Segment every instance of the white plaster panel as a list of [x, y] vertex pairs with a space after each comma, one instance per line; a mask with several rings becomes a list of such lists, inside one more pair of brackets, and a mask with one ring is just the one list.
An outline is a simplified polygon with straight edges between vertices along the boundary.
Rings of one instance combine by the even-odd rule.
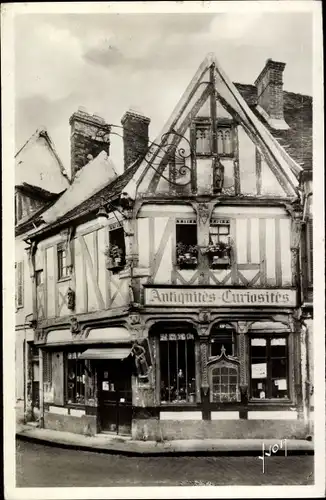
[[281, 259], [282, 281], [283, 286], [287, 285], [291, 285], [292, 274], [291, 269], [291, 255], [290, 244], [291, 246], [290, 237], [290, 219], [280, 219], [280, 230], [281, 252]]
[[55, 316], [55, 288], [56, 278], [54, 275], [54, 267], [55, 249], [54, 245], [46, 250], [46, 260], [47, 288], [46, 292], [47, 294], [47, 316], [50, 318]]
[[268, 207], [246, 206], [218, 206], [214, 210], [212, 215], [222, 217], [227, 215], [244, 216], [248, 214], [253, 214], [263, 216], [273, 216], [282, 215], [287, 216], [286, 210], [280, 207]]
[[250, 236], [251, 246], [251, 262], [256, 264], [260, 263], [260, 256], [259, 235], [259, 219], [257, 218], [251, 218], [251, 232]]
[[73, 416], [77, 417], [81, 417], [85, 415], [85, 410], [75, 409], [70, 409], [70, 415]]
[[160, 212], [164, 215], [170, 212], [177, 212], [191, 215], [195, 217], [195, 213], [193, 209], [190, 205], [178, 205], [177, 203], [172, 205], [163, 204], [165, 205], [159, 204], [147, 204], [142, 207], [139, 212], [137, 217], [139, 218], [143, 217], [147, 217], [151, 215], [151, 213], [155, 213]]
[[197, 158], [197, 189], [199, 194], [210, 193], [213, 182], [212, 158], [207, 159], [205, 158]]
[[246, 194], [256, 194], [256, 151], [255, 146], [244, 130], [240, 125], [238, 128], [239, 157], [240, 185], [241, 193]]
[[285, 193], [276, 177], [264, 160], [262, 158], [261, 165], [261, 179], [262, 177], [261, 186], [261, 193], [264, 195], [269, 195], [284, 196]]
[[156, 253], [158, 249], [167, 224], [169, 220], [168, 217], [156, 217], [154, 221], [154, 253]]
[[297, 418], [297, 413], [294, 411], [248, 411], [248, 419], [261, 420], [296, 420]]
[[99, 288], [103, 298], [105, 304], [106, 304], [106, 300], [108, 284], [108, 274], [106, 268], [106, 257], [104, 253], [105, 249], [108, 244], [108, 233], [107, 228], [102, 228], [97, 231], [98, 243], [98, 280]]
[[156, 274], [154, 278], [155, 283], [171, 283], [172, 260], [171, 258], [172, 252], [172, 235], [170, 235], [166, 243], [162, 257], [161, 261]]
[[241, 219], [237, 219], [236, 222], [236, 238], [237, 256], [237, 260], [238, 264], [247, 263], [247, 225], [246, 220]]
[[240, 418], [239, 416], [239, 412], [235, 411], [215, 411], [217, 412], [212, 411], [211, 414], [211, 419], [214, 420], [236, 420]]
[[148, 268], [150, 263], [149, 262], [149, 243], [150, 239], [149, 228], [149, 219], [145, 218], [137, 220], [138, 228], [138, 247], [139, 263], [139, 267], [143, 267]]
[[180, 420], [202, 420], [202, 412], [200, 411], [191, 411], [193, 412], [187, 411], [179, 411], [181, 412], [175, 411], [161, 411], [160, 414], [160, 420], [175, 420], [173, 421]]
[[93, 236], [93, 231], [83, 237], [89, 252], [91, 264], [87, 258], [85, 260], [87, 288], [88, 293], [87, 298], [88, 296], [88, 311], [95, 311], [99, 309], [99, 306], [97, 302], [93, 281], [92, 276], [92, 272], [94, 277], [96, 276], [95, 261], [94, 257]]
[[84, 273], [83, 268], [83, 259], [81, 251], [81, 246], [78, 238], [74, 238], [74, 252], [75, 250], [74, 259], [75, 268], [76, 298], [76, 303], [75, 305], [76, 309], [76, 313], [86, 312], [84, 300], [84, 287], [86, 286]]
[[270, 285], [276, 285], [276, 267], [275, 260], [276, 256], [275, 251], [275, 220], [271, 218], [272, 219], [266, 219], [266, 269], [267, 283]]
[[49, 413], [65, 415], [69, 414], [68, 413], [68, 409], [63, 407], [50, 406], [49, 409]]

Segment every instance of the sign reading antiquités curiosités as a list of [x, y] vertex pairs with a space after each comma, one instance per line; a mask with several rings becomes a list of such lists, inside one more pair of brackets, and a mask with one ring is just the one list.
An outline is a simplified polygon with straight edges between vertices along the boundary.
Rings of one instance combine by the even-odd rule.
[[209, 306], [212, 307], [242, 307], [247, 306], [292, 307], [296, 307], [296, 291], [291, 289], [253, 289], [249, 290], [243, 289], [219, 288], [206, 288], [202, 287], [192, 288], [146, 287], [144, 291], [144, 297], [145, 305], [150, 306], [199, 307]]

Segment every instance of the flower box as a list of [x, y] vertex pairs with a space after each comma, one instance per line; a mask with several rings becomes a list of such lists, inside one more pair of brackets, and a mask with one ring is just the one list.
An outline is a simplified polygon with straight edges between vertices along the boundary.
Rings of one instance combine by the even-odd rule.
[[229, 244], [222, 242], [217, 242], [219, 243], [209, 245], [205, 248], [202, 249], [203, 255], [207, 255], [209, 259], [209, 264], [211, 268], [226, 268], [230, 266], [231, 262], [231, 247]]
[[123, 253], [122, 249], [116, 245], [112, 245], [105, 251], [106, 259], [106, 268], [109, 270], [117, 270], [123, 267], [124, 266], [124, 262]]
[[188, 245], [181, 243], [177, 243], [177, 264], [180, 269], [193, 269], [197, 267], [198, 263], [198, 249], [196, 245]]

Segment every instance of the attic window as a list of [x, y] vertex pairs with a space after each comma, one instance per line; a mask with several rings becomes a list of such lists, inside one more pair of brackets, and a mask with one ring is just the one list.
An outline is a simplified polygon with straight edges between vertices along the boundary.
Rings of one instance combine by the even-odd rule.
[[57, 254], [58, 276], [58, 280], [62, 280], [67, 278], [70, 277], [70, 266], [68, 265], [67, 254], [66, 245], [64, 244], [59, 244], [57, 250]]
[[196, 153], [200, 155], [206, 155], [211, 154], [211, 129], [210, 124], [196, 124]]
[[217, 151], [219, 156], [232, 156], [234, 153], [233, 149], [232, 136], [232, 132], [231, 127], [219, 126], [218, 125], [217, 132]]

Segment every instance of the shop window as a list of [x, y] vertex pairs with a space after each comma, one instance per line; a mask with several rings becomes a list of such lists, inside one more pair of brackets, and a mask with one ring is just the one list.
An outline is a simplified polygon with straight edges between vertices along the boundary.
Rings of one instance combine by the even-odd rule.
[[272, 338], [268, 337], [250, 338], [251, 386], [251, 397], [260, 399], [289, 398], [288, 381], [288, 354], [287, 337], [282, 337]]
[[161, 391], [161, 404], [172, 404], [195, 403], [196, 399], [195, 366], [195, 342], [193, 333], [164, 333], [160, 335], [160, 369]]
[[199, 155], [210, 155], [211, 153], [211, 128], [210, 124], [196, 124], [196, 153]]
[[49, 403], [53, 403], [54, 399], [54, 390], [52, 376], [52, 352], [44, 351], [43, 354], [43, 384], [44, 398], [44, 402]]
[[66, 245], [64, 244], [59, 244], [57, 248], [57, 256], [58, 276], [58, 280], [61, 280], [66, 278], [70, 276], [70, 267], [68, 264]]
[[24, 263], [25, 262], [21, 261], [15, 264], [16, 279], [16, 307], [19, 308], [24, 306]]
[[181, 269], [193, 269], [197, 267], [198, 263], [198, 257], [197, 234], [197, 227], [196, 223], [184, 223], [176, 223], [176, 254], [177, 266]]
[[227, 356], [234, 356], [235, 352], [234, 344], [235, 336], [234, 331], [231, 325], [218, 325], [212, 329], [209, 342], [210, 348], [210, 357], [216, 357], [221, 355], [223, 347]]
[[239, 401], [240, 397], [239, 388], [239, 382], [238, 365], [223, 361], [211, 367], [210, 372], [210, 401], [215, 403], [226, 402], [234, 402]]
[[115, 229], [110, 230], [109, 235], [109, 246], [106, 250], [105, 254], [107, 259], [107, 268], [113, 272], [119, 271], [125, 264], [125, 245], [124, 232], [123, 228], [120, 227]]
[[69, 404], [85, 404], [85, 378], [86, 380], [85, 360], [80, 360], [79, 357], [82, 352], [68, 352], [66, 359], [66, 402]]

